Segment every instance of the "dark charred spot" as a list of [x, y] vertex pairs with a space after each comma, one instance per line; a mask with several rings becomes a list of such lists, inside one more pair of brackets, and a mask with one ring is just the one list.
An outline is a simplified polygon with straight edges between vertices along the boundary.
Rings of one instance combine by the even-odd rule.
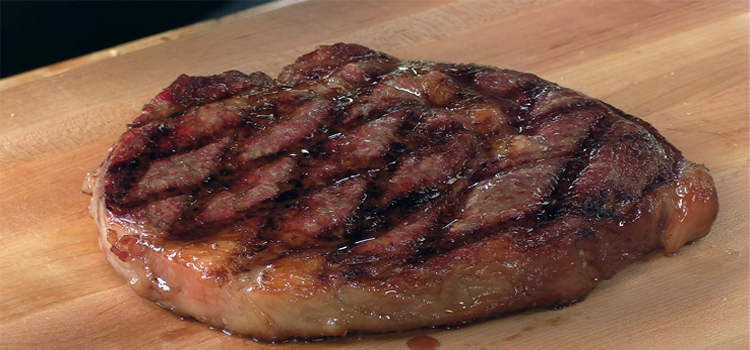
[[581, 230], [579, 235], [577, 237], [578, 240], [584, 239], [591, 235], [595, 235], [595, 230], [591, 228], [585, 228]]
[[274, 201], [280, 203], [290, 202], [299, 197], [299, 191], [295, 190], [291, 190], [280, 194]]

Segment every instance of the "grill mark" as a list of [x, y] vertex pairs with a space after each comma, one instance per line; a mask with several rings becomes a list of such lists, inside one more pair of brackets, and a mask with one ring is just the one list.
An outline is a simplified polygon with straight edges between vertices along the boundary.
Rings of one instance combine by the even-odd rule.
[[624, 120], [615, 121], [609, 130], [602, 138], [602, 146], [590, 153], [588, 164], [572, 183], [566, 205], [572, 211], [594, 216], [598, 218], [609, 218], [623, 215], [655, 184], [660, 184], [672, 179], [676, 164], [669, 148], [663, 148], [651, 134], [637, 124]]
[[585, 139], [580, 142], [579, 150], [572, 155], [564, 165], [558, 177], [558, 183], [548, 198], [547, 204], [543, 206], [537, 214], [536, 220], [540, 222], [551, 222], [561, 215], [568, 214], [560, 211], [567, 198], [569, 189], [573, 182], [588, 165], [590, 158], [590, 154], [600, 147], [602, 131], [601, 124], [609, 124], [608, 117], [598, 118], [592, 126], [591, 131]]
[[197, 218], [200, 223], [207, 223], [230, 219], [238, 213], [248, 210], [267, 200], [272, 199], [283, 193], [290, 174], [296, 164], [296, 159], [289, 157], [285, 157], [249, 173], [233, 184], [233, 188], [214, 194], [206, 199], [206, 204]]
[[[279, 240], [291, 248], [298, 248], [318, 245], [316, 241], [329, 231], [342, 226], [355, 214], [364, 198], [366, 184], [363, 179], [356, 177], [343, 180], [333, 185], [314, 192], [300, 199], [295, 206], [280, 216], [276, 230], [266, 233], [266, 237]], [[342, 233], [332, 233], [328, 236], [341, 237]]]
[[336, 262], [342, 264], [356, 264], [371, 263], [383, 260], [393, 261], [414, 259], [423, 248], [421, 246], [431, 238], [442, 214], [450, 207], [443, 202], [442, 204], [427, 203], [424, 207], [411, 214], [396, 226], [387, 230], [378, 237], [372, 237], [355, 243], [353, 247], [344, 253], [333, 257]]
[[242, 92], [252, 91], [272, 84], [272, 78], [261, 72], [256, 72], [249, 75], [236, 71], [229, 71], [217, 75], [205, 77], [191, 77], [184, 74], [177, 78], [174, 82], [142, 109], [141, 114], [129, 127], [139, 127], [155, 120], [159, 120], [193, 107], [212, 102]]
[[[564, 213], [569, 188], [589, 164], [592, 153], [601, 148], [601, 137], [618, 117], [641, 121], [578, 94], [565, 103], [542, 105], [540, 98], [567, 90], [532, 75], [477, 66], [402, 61], [398, 71], [389, 57], [362, 52], [329, 66], [304, 66], [300, 71], [285, 68], [281, 82], [244, 89], [214, 102], [215, 106], [237, 112], [239, 117], [228, 114], [222, 128], [180, 131], [181, 122], [208, 107], [191, 107], [171, 116], [139, 125], [127, 136], [137, 141], [123, 143], [135, 147], [114, 151], [105, 190], [110, 205], [125, 213], [143, 212], [149, 202], [164, 201], [158, 206], [134, 217], [184, 240], [205, 238], [240, 222], [249, 221], [262, 236], [250, 235], [244, 243], [252, 254], [283, 255], [284, 249], [301, 249], [316, 245], [317, 238], [330, 240], [319, 244], [340, 244], [351, 248], [352, 256], [332, 258], [342, 264], [369, 263], [392, 258], [414, 263], [493, 234], [518, 231], [520, 226], [538, 227], [555, 220]], [[454, 229], [472, 189], [508, 169], [533, 165], [546, 159], [557, 162], [553, 190], [543, 191], [527, 207], [464, 230]], [[349, 135], [362, 127], [397, 113], [408, 113], [382, 157], [358, 166], [350, 166], [319, 176], [310, 176], [310, 170], [334, 158], [326, 147], [336, 135]], [[203, 148], [215, 137], [230, 138], [220, 160], [204, 180], [179, 190], [157, 188], [140, 196], [136, 185], [156, 162]], [[238, 191], [232, 186], [236, 178], [287, 157], [299, 159], [273, 194], [246, 208], [232, 208], [230, 216], [200, 217], [214, 197], [231, 195], [237, 201]], [[289, 227], [306, 220], [293, 212], [336, 182], [347, 178], [360, 184], [351, 188], [365, 200], [343, 209], [347, 214], [336, 218], [337, 225], [322, 225], [315, 231]], [[523, 145], [515, 141], [539, 136], [551, 122], [580, 112], [604, 114], [589, 121], [587, 135], [573, 140], [573, 145], [530, 154], [525, 158], [512, 153]], [[283, 125], [297, 108], [313, 102], [324, 103], [326, 110], [304, 137], [296, 136], [277, 144], [277, 137], [258, 138]], [[414, 185], [398, 189], [390, 188], [410, 159], [427, 162], [419, 174], [429, 172], [429, 165], [447, 164], [449, 175], [427, 176], [421, 183], [416, 174]], [[468, 135], [472, 146], [442, 146], [459, 135]], [[248, 144], [264, 147], [262, 140], [271, 145], [254, 156], [243, 155]], [[432, 221], [417, 213], [434, 209], [439, 201], [441, 214]], [[164, 209], [172, 215], [159, 222], [155, 211]], [[278, 237], [278, 228], [302, 233]], [[393, 254], [382, 251], [378, 243], [397, 248]], [[555, 140], [553, 131], [542, 140]], [[301, 59], [303, 65], [312, 62], [309, 57]], [[182, 137], [188, 142], [174, 142]], [[179, 220], [171, 220], [179, 213]]]
[[[105, 175], [108, 179], [108, 184], [105, 192], [111, 202], [117, 203], [116, 208], [125, 203], [130, 191], [123, 191], [119, 189], [129, 189], [140, 180], [152, 163], [161, 159], [202, 148], [218, 139], [225, 138], [236, 139], [237, 135], [236, 129], [226, 127], [238, 124], [251, 116], [253, 108], [260, 108], [267, 102], [264, 97], [274, 93], [271, 88], [264, 86], [260, 89], [256, 88], [248, 89], [261, 97], [253, 99], [231, 96], [226, 99], [234, 99], [245, 100], [235, 112], [242, 118], [216, 123], [212, 132], [206, 132], [194, 126], [183, 128], [182, 135], [178, 135], [186, 117], [200, 113], [205, 110], [207, 106], [197, 106], [178, 112], [167, 117], [151, 118], [147, 121], [143, 120], [128, 131], [119, 141], [116, 148], [112, 150], [110, 170]], [[224, 105], [226, 100], [209, 104], [208, 108]], [[234, 169], [237, 165], [232, 165], [220, 170]], [[227, 148], [235, 148], [232, 141]], [[262, 122], [254, 126], [264, 126]], [[162, 199], [166, 196], [158, 196]]]
[[540, 161], [526, 167], [520, 167], [477, 183], [464, 197], [464, 212], [459, 215], [458, 220], [450, 228], [445, 239], [457, 240], [472, 232], [482, 228], [493, 227], [511, 220], [515, 220], [538, 212], [556, 184], [559, 171], [564, 159], [552, 159]]

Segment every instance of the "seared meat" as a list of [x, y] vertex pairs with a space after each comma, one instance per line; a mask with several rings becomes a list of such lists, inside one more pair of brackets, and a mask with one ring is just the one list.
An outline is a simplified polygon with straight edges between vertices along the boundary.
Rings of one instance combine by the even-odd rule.
[[707, 234], [719, 208], [715, 188], [706, 169], [687, 160], [651, 126], [604, 103], [526, 73], [478, 65], [399, 60], [355, 44], [337, 44], [318, 48], [282, 70], [278, 80], [261, 73], [229, 72], [209, 77], [180, 77], [148, 105], [111, 150], [95, 182], [91, 210], [101, 232], [101, 244], [111, 264], [130, 281], [137, 293], [172, 311], [229, 331], [269, 340], [339, 336], [353, 331], [380, 332], [458, 323], [532, 307], [564, 306], [580, 300], [603, 280], [650, 251], [663, 248], [668, 254]]

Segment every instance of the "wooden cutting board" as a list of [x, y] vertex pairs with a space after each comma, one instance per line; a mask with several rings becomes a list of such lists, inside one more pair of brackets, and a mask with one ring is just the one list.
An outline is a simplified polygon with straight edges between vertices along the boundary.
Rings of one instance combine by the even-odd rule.
[[[421, 334], [435, 337], [444, 349], [748, 349], [748, 296], [748, 171], [749, 21], [747, 1], [526, 1], [283, 1], [161, 35], [0, 81], [0, 347], [5, 349], [44, 348], [126, 349], [139, 348], [324, 349], [407, 349], [406, 341]], [[452, 329], [422, 330], [381, 335], [356, 335], [307, 344], [288, 344], [278, 347], [228, 335], [192, 321], [185, 321], [136, 296], [107, 263], [97, 245], [97, 232], [86, 210], [89, 198], [80, 191], [84, 175], [98, 166], [113, 143], [146, 102], [180, 74], [207, 75], [235, 68], [247, 72], [261, 70], [274, 76], [282, 67], [320, 43], [357, 42], [402, 58], [487, 64], [530, 72], [606, 101], [653, 124], [692, 161], [706, 164], [715, 178], [721, 205], [719, 216], [709, 236], [669, 257], [656, 253], [605, 282], [582, 303], [559, 310], [535, 310]]]

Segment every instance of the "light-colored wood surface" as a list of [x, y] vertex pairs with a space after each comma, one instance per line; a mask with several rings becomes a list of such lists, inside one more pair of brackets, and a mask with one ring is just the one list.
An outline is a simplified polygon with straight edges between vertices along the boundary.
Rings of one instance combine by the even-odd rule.
[[[747, 349], [749, 345], [748, 302], [748, 211], [749, 18], [747, 1], [633, 1], [521, 1], [372, 1], [296, 1], [276, 3], [186, 30], [166, 40], [123, 50], [119, 55], [84, 59], [61, 70], [46, 70], [0, 82], [0, 348], [74, 348], [391, 349], [407, 349], [406, 340], [427, 333], [440, 341], [442, 349]], [[299, 55], [322, 43], [357, 42], [402, 58], [489, 64], [530, 72], [604, 100], [655, 125], [688, 159], [708, 165], [718, 187], [721, 209], [710, 236], [668, 257], [655, 253], [601, 285], [582, 303], [560, 310], [531, 311], [452, 329], [422, 330], [381, 335], [356, 335], [303, 345], [293, 343], [277, 347], [223, 334], [196, 322], [185, 321], [136, 296], [107, 263], [98, 247], [96, 229], [86, 210], [89, 198], [80, 191], [85, 173], [94, 169], [142, 106], [181, 73], [204, 76], [235, 68], [247, 72], [261, 70], [273, 75]]]

